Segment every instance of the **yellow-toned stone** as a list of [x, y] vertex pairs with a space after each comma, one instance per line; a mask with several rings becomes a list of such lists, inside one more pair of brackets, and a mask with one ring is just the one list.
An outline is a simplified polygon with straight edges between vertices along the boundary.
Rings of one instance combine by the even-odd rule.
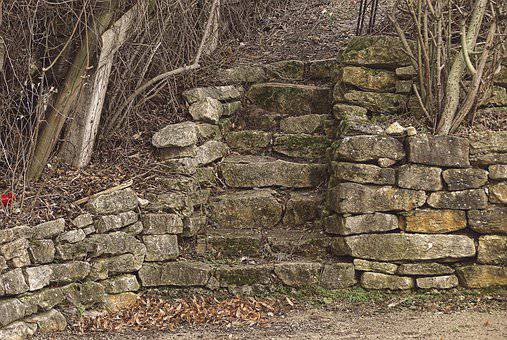
[[452, 210], [431, 210], [416, 210], [405, 214], [401, 228], [402, 229], [408, 232], [427, 233], [446, 233], [459, 230], [466, 228], [466, 215], [464, 211]]
[[133, 306], [138, 300], [140, 298], [138, 294], [131, 292], [127, 292], [119, 294], [109, 295], [105, 299], [104, 305], [107, 310], [111, 312], [116, 312]]

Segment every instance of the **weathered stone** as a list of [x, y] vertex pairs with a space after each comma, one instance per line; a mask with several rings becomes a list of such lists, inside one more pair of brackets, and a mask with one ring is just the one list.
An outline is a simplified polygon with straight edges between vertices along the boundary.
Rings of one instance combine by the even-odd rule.
[[229, 147], [233, 150], [244, 154], [245, 153], [255, 154], [263, 151], [271, 145], [272, 134], [267, 132], [262, 131], [250, 130], [231, 132], [226, 135], [226, 141]]
[[326, 150], [331, 145], [331, 141], [324, 136], [320, 136], [301, 134], [274, 134], [273, 150], [276, 152], [287, 156], [312, 160], [320, 159], [326, 156]]
[[387, 158], [379, 158], [377, 162], [379, 166], [383, 168], [387, 168], [392, 166], [397, 163], [395, 162], [397, 161]]
[[0, 301], [0, 327], [4, 327], [15, 321], [23, 318], [26, 314], [26, 308], [24, 304], [20, 300], [16, 299], [6, 300]]
[[62, 218], [56, 220], [42, 223], [32, 228], [32, 237], [35, 239], [48, 239], [56, 236], [64, 231], [65, 227], [65, 220]]
[[467, 224], [466, 214], [464, 211], [452, 210], [441, 210], [419, 209], [417, 210], [405, 213], [402, 220], [401, 229], [408, 232], [423, 233], [448, 233], [466, 228]]
[[49, 333], [60, 332], [65, 330], [67, 326], [67, 321], [62, 313], [55, 309], [52, 309], [47, 312], [39, 314], [30, 318], [25, 321], [31, 323], [35, 323], [37, 326], [37, 331], [41, 333]]
[[368, 214], [352, 216], [332, 215], [324, 220], [324, 226], [327, 233], [341, 235], [350, 235], [366, 233], [384, 232], [398, 229], [398, 220], [395, 214], [393, 215], [381, 213], [375, 213], [373, 214]]
[[345, 93], [344, 96], [345, 101], [351, 104], [361, 106], [372, 112], [377, 113], [396, 114], [405, 111], [407, 107], [408, 96], [396, 93], [381, 93], [352, 90]]
[[471, 229], [475, 231], [480, 233], [491, 234], [507, 234], [507, 208], [499, 207], [486, 210], [470, 210], [468, 213], [468, 222]]
[[[133, 235], [138, 235], [142, 233], [144, 228], [142, 222], [137, 222], [135, 223], [130, 225], [120, 230], [123, 232]], [[85, 232], [86, 234], [86, 230], [84, 230]]]
[[334, 263], [324, 265], [320, 281], [321, 286], [327, 289], [341, 289], [353, 286], [356, 284], [355, 271], [353, 263]]
[[312, 115], [306, 115], [294, 117], [288, 117], [280, 121], [280, 129], [283, 133], [294, 134], [305, 134], [320, 133], [324, 131], [325, 123], [329, 119], [329, 115], [310, 114]]
[[284, 285], [295, 287], [299, 287], [306, 286], [318, 283], [320, 279], [321, 275], [322, 266], [320, 263], [310, 262], [290, 262], [284, 263], [275, 264], [274, 271], [277, 277], [281, 280]]
[[17, 257], [14, 258], [9, 261], [8, 262], [8, 266], [12, 268], [22, 268], [27, 266], [31, 264], [31, 261], [27, 250], [21, 256]]
[[205, 123], [198, 123], [200, 124], [196, 124], [196, 129], [199, 143], [203, 143], [210, 140], [220, 140], [222, 136], [220, 129], [217, 125]]
[[[399, 38], [390, 36], [365, 36], [367, 35], [353, 37], [346, 47], [342, 54], [341, 62], [348, 64], [382, 67], [393, 69], [410, 64], [410, 59], [406, 53], [404, 52], [403, 45]], [[409, 44], [414, 44], [410, 40]]]
[[257, 191], [245, 191], [222, 195], [214, 198], [210, 205], [210, 219], [223, 228], [269, 228], [274, 226], [282, 220], [283, 207], [273, 196], [274, 192], [270, 190], [259, 190]]
[[451, 267], [438, 263], [405, 263], [407, 264], [402, 264], [398, 267], [397, 274], [404, 275], [440, 275], [453, 274], [455, 270]]
[[130, 210], [137, 208], [138, 204], [137, 196], [132, 189], [128, 188], [128, 189], [121, 190], [91, 198], [86, 206], [92, 213], [99, 214], [114, 214]]
[[229, 150], [228, 146], [221, 142], [212, 140], [205, 143], [197, 148], [195, 160], [198, 165], [206, 165], [220, 159], [224, 157], [228, 154]]
[[139, 270], [143, 263], [144, 259], [143, 255], [124, 254], [122, 255], [114, 256], [110, 256], [105, 258], [101, 258], [93, 261], [92, 266], [90, 273], [90, 279], [95, 280], [100, 280], [107, 279], [111, 275], [135, 272]]
[[435, 191], [442, 190], [443, 187], [441, 177], [442, 170], [440, 168], [423, 166], [414, 164], [407, 164], [398, 168], [398, 186], [409, 189], [431, 191]]
[[469, 168], [467, 169], [448, 169], [443, 172], [443, 177], [447, 185], [449, 190], [461, 190], [479, 188], [486, 184], [488, 180], [488, 172], [481, 169], [477, 169]]
[[256, 105], [266, 110], [286, 114], [294, 115], [319, 114], [328, 114], [331, 110], [331, 93], [330, 89], [326, 87], [322, 87], [306, 85], [285, 84], [277, 83], [266, 83], [264, 84], [256, 84], [250, 87], [246, 95], [247, 98]]
[[123, 212], [118, 215], [120, 217], [122, 225], [124, 227], [135, 223], [137, 222], [139, 218], [137, 213], [133, 211], [126, 211], [128, 212]]
[[293, 226], [301, 225], [305, 223], [317, 220], [320, 216], [321, 211], [322, 197], [314, 195], [295, 193], [291, 193], [290, 198], [287, 203], [283, 220], [283, 224]]
[[346, 116], [341, 118], [336, 129], [336, 139], [342, 138], [346, 136], [367, 135], [378, 135], [383, 134], [384, 131], [382, 127], [372, 123], [369, 119], [365, 118], [366, 119], [350, 116]]
[[409, 277], [404, 277], [379, 273], [369, 272], [364, 272], [361, 276], [361, 287], [368, 289], [376, 289], [403, 290], [410, 289], [414, 287], [414, 279]]
[[143, 234], [153, 234], [157, 235], [164, 234], [181, 234], [183, 231], [183, 221], [179, 215], [175, 214], [157, 213], [158, 214], [150, 213], [142, 215], [143, 229]]
[[428, 277], [421, 278], [417, 278], [416, 281], [417, 287], [423, 289], [449, 289], [457, 287], [459, 283], [458, 278], [454, 275], [450, 275], [446, 276]]
[[396, 79], [394, 72], [376, 69], [372, 69], [363, 67], [347, 66], [343, 68], [342, 81], [344, 84], [353, 86], [361, 89], [367, 91], [390, 92], [394, 91], [395, 87]]
[[396, 68], [395, 73], [398, 78], [403, 79], [411, 79], [417, 76], [417, 72], [413, 66], [404, 66], [406, 67], [402, 67]]
[[87, 255], [87, 247], [85, 242], [79, 242], [72, 244], [73, 243], [60, 244], [55, 247], [55, 258], [59, 260], [65, 260], [63, 261], [74, 260], [84, 260]]
[[83, 213], [85, 214], [81, 214], [72, 220], [72, 224], [77, 228], [83, 228], [93, 224], [93, 215], [89, 213]]
[[2, 245], [1, 247], [0, 245], [0, 251], [7, 261], [8, 260], [18, 257], [21, 257], [27, 254], [27, 249], [29, 245], [28, 240], [23, 238]]
[[21, 294], [29, 290], [29, 286], [26, 284], [22, 269], [18, 268], [5, 273], [0, 276], [0, 292], [6, 295], [16, 295]]
[[371, 261], [360, 259], [354, 259], [353, 263], [356, 270], [360, 271], [375, 272], [389, 274], [395, 274], [397, 270], [398, 265], [391, 263], [379, 262]]
[[42, 266], [27, 268], [25, 272], [28, 280], [29, 290], [32, 291], [38, 290], [47, 286], [51, 283], [52, 269], [50, 265]]
[[206, 187], [215, 186], [217, 181], [216, 180], [216, 172], [215, 167], [211, 166], [209, 167], [201, 167], [197, 169], [193, 177], [197, 185], [201, 186], [202, 187]]
[[335, 58], [329, 59], [315, 60], [307, 62], [306, 67], [306, 77], [313, 79], [336, 79], [341, 70], [341, 65], [339, 59]]
[[456, 268], [456, 272], [462, 285], [467, 288], [485, 288], [495, 286], [507, 286], [507, 267], [487, 265], [469, 265]]
[[125, 292], [134, 292], [140, 290], [140, 284], [139, 284], [136, 276], [128, 274], [129, 275], [124, 275], [115, 277], [101, 282], [104, 287], [106, 293], [111, 294], [117, 294]]
[[189, 107], [189, 112], [193, 119], [197, 121], [201, 121], [208, 122], [216, 124], [222, 115], [223, 113], [223, 109], [222, 104], [218, 100], [208, 97], [205, 98], [194, 103]]
[[397, 80], [395, 86], [395, 92], [401, 94], [410, 94], [412, 93], [413, 85], [413, 81], [411, 80]]
[[0, 330], [0, 338], [8, 340], [24, 340], [34, 335], [37, 330], [37, 325], [21, 321], [17, 321], [12, 323]]
[[184, 147], [170, 147], [162, 148], [157, 150], [157, 153], [160, 159], [164, 161], [166, 160], [177, 159], [182, 158], [195, 157], [197, 153], [197, 148], [194, 144], [190, 146]]
[[482, 264], [486, 264], [507, 265], [507, 236], [491, 235], [479, 237], [478, 254], [477, 261]]
[[182, 236], [185, 237], [192, 237], [198, 234], [200, 230], [202, 230], [207, 224], [207, 216], [199, 213], [192, 216], [186, 217], [183, 221], [184, 224], [183, 229]]
[[129, 253], [136, 255], [144, 256], [146, 249], [144, 245], [135, 237], [127, 233], [119, 231], [107, 234], [98, 234], [92, 235], [83, 241], [90, 257], [99, 257], [105, 255], [117, 255]]
[[293, 188], [306, 188], [315, 187], [321, 184], [325, 180], [326, 168], [325, 164], [305, 164], [289, 162], [266, 157], [240, 157], [235, 156], [225, 159], [219, 168], [228, 186], [236, 188], [266, 187], [271, 186], [279, 186]]
[[74, 282], [86, 278], [90, 272], [90, 263], [76, 261], [62, 264], [53, 264], [28, 268], [26, 270], [27, 281], [31, 291], [39, 289], [54, 283], [62, 284]]
[[302, 80], [304, 73], [304, 63], [300, 61], [296, 60], [285, 60], [276, 62], [266, 65], [266, 72], [270, 80]]
[[489, 200], [491, 203], [495, 203], [507, 205], [507, 182], [502, 182], [492, 185], [491, 184], [488, 188], [488, 192]]
[[385, 132], [386, 134], [395, 136], [398, 135], [402, 135], [405, 133], [405, 129], [400, 123], [396, 121], [388, 126], [385, 130]]
[[490, 165], [488, 169], [489, 171], [489, 178], [493, 179], [494, 180], [506, 180], [507, 178], [507, 165]]
[[176, 235], [149, 235], [143, 237], [143, 241], [146, 246], [146, 254], [145, 261], [160, 261], [171, 260], [176, 259], [179, 255], [178, 241]]
[[354, 257], [379, 261], [428, 260], [444, 259], [451, 260], [472, 257], [476, 254], [474, 239], [463, 235], [432, 235], [410, 234], [369, 234], [365, 235], [349, 236], [344, 238], [344, 252]]
[[[100, 216], [97, 220], [95, 224], [96, 231], [99, 233], [105, 233], [109, 231], [119, 229], [123, 227], [122, 221], [120, 217], [116, 215], [107, 215], [105, 216]], [[69, 243], [73, 243], [75, 242], [71, 242]]]
[[217, 76], [222, 82], [231, 84], [232, 83], [251, 83], [262, 82], [267, 80], [267, 76], [264, 70], [261, 66], [239, 65], [228, 69], [220, 70]]
[[222, 116], [227, 117], [234, 115], [239, 111], [242, 109], [243, 105], [241, 101], [236, 101], [234, 102], [224, 103], [222, 104], [223, 110]]
[[469, 158], [469, 145], [468, 140], [460, 137], [452, 136], [435, 136], [424, 134], [409, 137], [408, 142], [409, 151], [408, 154], [408, 158], [409, 162], [431, 165], [451, 167], [467, 167], [470, 165]]
[[34, 240], [30, 243], [29, 250], [32, 260], [36, 264], [44, 264], [49, 263], [53, 261], [55, 257], [55, 248], [54, 244], [52, 240]]
[[489, 131], [470, 135], [470, 155], [471, 161], [480, 165], [507, 164], [507, 131]]
[[198, 243], [195, 251], [200, 255], [210, 257], [217, 257], [217, 256], [237, 259], [245, 256], [250, 257], [260, 256], [262, 247], [261, 234], [256, 231], [236, 229], [219, 229], [213, 232], [208, 232], [208, 235], [203, 238], [198, 239]]
[[122, 310], [128, 309], [133, 307], [137, 303], [140, 298], [138, 294], [131, 292], [124, 292], [124, 293], [108, 295], [105, 299], [104, 306], [109, 313], [116, 313]]
[[394, 169], [386, 168], [381, 168], [377, 166], [368, 164], [363, 164], [340, 162], [332, 162], [333, 180], [354, 182], [358, 183], [388, 185], [395, 185], [396, 173]]
[[423, 205], [426, 201], [426, 195], [424, 191], [417, 191], [405, 189], [401, 189], [389, 186], [381, 187], [368, 186], [354, 183], [340, 183], [328, 190], [328, 202], [330, 206], [334, 211], [342, 213], [368, 213], [388, 211], [408, 211]]
[[176, 124], [171, 124], [165, 127], [161, 130], [154, 134], [152, 139], [152, 143], [156, 148], [179, 147], [187, 147], [193, 145], [197, 143], [197, 131], [196, 124], [192, 122], [183, 122]]
[[273, 265], [267, 264], [262, 264], [258, 265], [222, 265], [216, 268], [215, 273], [215, 277], [219, 282], [221, 287], [236, 286], [260, 284], [267, 285], [272, 282], [273, 270]]
[[81, 229], [74, 229], [76, 230], [71, 230], [63, 233], [58, 236], [57, 238], [57, 242], [64, 243], [76, 243], [85, 239], [86, 235], [84, 231]]
[[280, 258], [291, 256], [298, 256], [308, 258], [320, 258], [328, 256], [327, 251], [332, 239], [317, 231], [300, 230], [290, 229], [275, 229], [267, 233], [267, 239], [271, 253]]
[[19, 226], [17, 227], [5, 229], [0, 230], [0, 244], [11, 242], [17, 239], [24, 238], [31, 238], [32, 234], [32, 228], [31, 228], [27, 226]]
[[403, 146], [399, 141], [391, 137], [368, 135], [362, 136], [344, 137], [334, 149], [334, 159], [357, 162], [373, 161], [382, 158], [389, 158], [397, 160], [400, 160], [404, 158], [405, 154]]
[[139, 271], [139, 277], [141, 280], [143, 287], [166, 286], [179, 286], [183, 287], [192, 286], [205, 286], [209, 279], [212, 269], [212, 267], [206, 264], [195, 262], [169, 262], [160, 264], [145, 263]]
[[240, 99], [244, 92], [243, 87], [239, 86], [213, 86], [211, 87], [206, 87], [196, 88], [183, 92], [183, 95], [189, 104], [191, 104], [204, 99], [208, 97], [222, 101], [227, 101]]
[[351, 116], [359, 118], [367, 118], [367, 114], [368, 110], [360, 106], [349, 105], [340, 103], [339, 104], [335, 104], [333, 107], [333, 114], [336, 119], [339, 120], [343, 119], [345, 117], [349, 117]]
[[470, 190], [448, 192], [437, 192], [431, 193], [427, 201], [430, 206], [439, 209], [456, 209], [460, 210], [479, 209], [483, 209], [487, 207], [487, 197], [483, 189], [472, 189]]

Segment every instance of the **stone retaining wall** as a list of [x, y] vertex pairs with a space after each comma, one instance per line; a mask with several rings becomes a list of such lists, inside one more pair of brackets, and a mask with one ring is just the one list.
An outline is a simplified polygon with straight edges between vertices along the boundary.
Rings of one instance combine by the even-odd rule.
[[[63, 329], [67, 323], [63, 314], [101, 304], [112, 310], [133, 302], [140, 290], [162, 288], [228, 290], [233, 293], [268, 292], [278, 286], [321, 286], [332, 290], [359, 285], [368, 289], [445, 289], [461, 286], [471, 288], [507, 286], [507, 132], [489, 132], [469, 138], [420, 134], [412, 128], [374, 124], [374, 118], [411, 109], [413, 73], [395, 38], [363, 37], [354, 39], [339, 59], [306, 62], [288, 61], [258, 66], [242, 66], [220, 72], [225, 85], [193, 89], [184, 93], [192, 120], [168, 126], [155, 134], [152, 141], [164, 169], [153, 179], [161, 192], [145, 194], [126, 189], [92, 198], [85, 206], [85, 212], [70, 222], [60, 219], [35, 226], [22, 226], [0, 231], [0, 337]], [[506, 110], [505, 81], [499, 80], [486, 110]]]

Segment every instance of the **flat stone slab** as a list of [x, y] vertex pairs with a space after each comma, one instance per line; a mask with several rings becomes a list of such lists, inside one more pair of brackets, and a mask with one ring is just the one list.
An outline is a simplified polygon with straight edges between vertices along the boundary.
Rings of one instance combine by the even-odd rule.
[[501, 207], [493, 207], [487, 210], [472, 210], [468, 211], [468, 222], [471, 229], [479, 233], [488, 234], [507, 234], [507, 208]]
[[169, 286], [187, 287], [192, 286], [205, 286], [209, 279], [212, 269], [212, 267], [206, 264], [195, 262], [168, 262], [160, 264], [150, 263], [144, 263], [142, 267], [139, 271], [139, 277], [144, 287]]
[[405, 151], [402, 143], [392, 137], [372, 135], [362, 135], [358, 136], [344, 137], [338, 144], [333, 151], [333, 158], [336, 160], [340, 160], [356, 162], [375, 161], [381, 158], [388, 158], [396, 160], [402, 160], [405, 156]]
[[403, 214], [402, 222], [403, 221], [401, 229], [402, 229], [408, 232], [423, 233], [448, 233], [466, 228], [467, 224], [466, 214], [464, 211], [454, 210], [441, 210], [419, 209]]
[[417, 163], [421, 164], [450, 167], [466, 167], [470, 166], [469, 155], [469, 142], [467, 139], [455, 136], [435, 136], [426, 134], [422, 134], [408, 138], [408, 160], [413, 163]]
[[482, 165], [507, 164], [507, 131], [497, 131], [495, 132], [486, 132], [475, 134], [470, 137], [470, 157], [473, 162]]
[[379, 273], [368, 272], [364, 272], [361, 277], [361, 285], [363, 288], [381, 290], [385, 289], [394, 290], [405, 290], [410, 289], [414, 287], [414, 279], [410, 277], [403, 277], [394, 275], [390, 275]]
[[468, 265], [466, 266], [458, 267], [456, 271], [462, 285], [467, 288], [484, 288], [498, 286], [507, 286], [507, 267], [503, 266], [483, 265]]
[[372, 234], [368, 235], [362, 235], [345, 237], [341, 246], [346, 254], [354, 257], [371, 260], [384, 261], [436, 260], [438, 259], [455, 260], [463, 258], [473, 257], [476, 253], [474, 239], [464, 235], [432, 235], [410, 234]]

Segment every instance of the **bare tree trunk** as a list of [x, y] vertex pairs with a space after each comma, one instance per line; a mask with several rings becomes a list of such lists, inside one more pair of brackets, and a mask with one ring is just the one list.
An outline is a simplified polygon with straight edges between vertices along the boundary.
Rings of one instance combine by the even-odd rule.
[[102, 35], [102, 47], [96, 70], [94, 75], [93, 86], [89, 89], [84, 89], [83, 94], [85, 98], [81, 109], [77, 112], [75, 117], [71, 122], [66, 135], [65, 142], [62, 146], [60, 154], [63, 160], [76, 167], [83, 167], [89, 164], [92, 154], [98, 130], [102, 111], [114, 59], [115, 53], [126, 41], [132, 26], [136, 19], [141, 14], [141, 10], [147, 1], [140, 1], [129, 10]]
[[207, 42], [205, 46], [204, 54], [209, 55], [213, 53], [217, 49], [219, 40], [220, 18], [220, 12], [221, 4], [220, 0], [217, 0], [216, 5], [212, 6], [212, 11], [215, 10], [215, 13], [210, 12], [210, 16], [213, 17], [211, 26], [210, 35]]
[[89, 79], [87, 72], [89, 68], [89, 58], [99, 49], [99, 42], [98, 38], [106, 31], [112, 20], [118, 4], [119, 0], [112, 0], [107, 8], [102, 11], [85, 34], [90, 39], [86, 39], [80, 47], [74, 60], [68, 72], [62, 88], [59, 92], [54, 105], [48, 114], [45, 122], [42, 126], [28, 170], [27, 174], [27, 178], [31, 180], [38, 179], [42, 173], [55, 146], [61, 133], [63, 127], [66, 120], [75, 109], [81, 95], [81, 90]]
[[[460, 84], [466, 65], [463, 51], [460, 51], [456, 56], [452, 65], [448, 78], [445, 99], [445, 104], [437, 129], [437, 134], [442, 135], [449, 134], [450, 131], [457, 112], [460, 100]], [[474, 6], [474, 10], [470, 21], [466, 38], [464, 39], [468, 48], [471, 50], [475, 49], [476, 42], [483, 20], [486, 8], [489, 0], [477, 0]]]

